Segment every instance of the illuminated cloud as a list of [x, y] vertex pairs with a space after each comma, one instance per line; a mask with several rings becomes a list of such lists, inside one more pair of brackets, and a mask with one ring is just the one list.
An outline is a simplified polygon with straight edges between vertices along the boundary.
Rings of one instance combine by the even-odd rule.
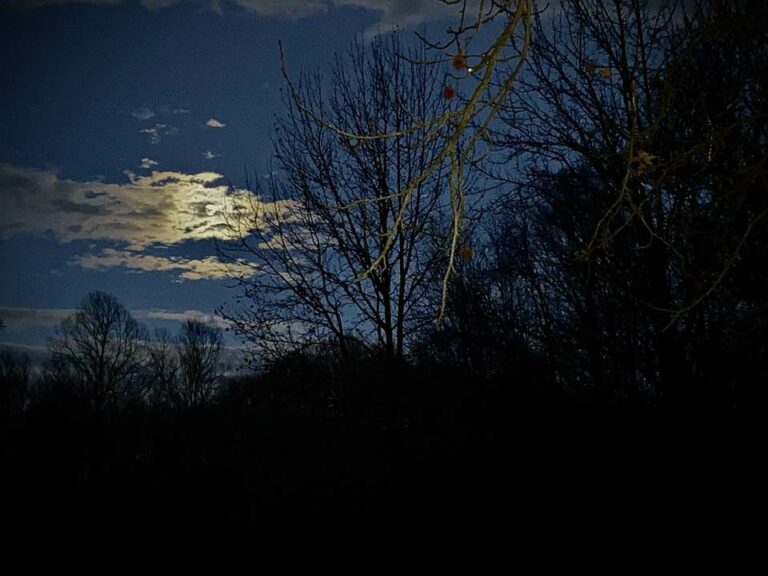
[[217, 158], [219, 155], [214, 153], [209, 150], [205, 152], [204, 151], [203, 155], [205, 159], [210, 160]]
[[223, 176], [212, 172], [190, 174], [168, 171], [154, 172], [146, 177], [128, 173], [129, 181], [124, 183], [105, 183], [97, 181], [78, 181], [62, 179], [53, 171], [23, 168], [0, 163], [0, 239], [18, 235], [51, 233], [59, 241], [64, 243], [76, 240], [106, 241], [120, 244], [130, 251], [139, 252], [153, 246], [172, 245], [188, 241], [227, 237], [226, 215], [237, 210], [251, 210], [253, 202], [261, 209], [281, 210], [281, 205], [260, 203], [249, 191], [231, 189], [222, 183]]
[[226, 124], [214, 118], [210, 118], [206, 123], [206, 126], [213, 128], [223, 128], [227, 125]]
[[110, 270], [116, 268], [123, 268], [135, 273], [156, 272], [170, 272], [176, 274], [180, 281], [189, 280], [210, 280], [231, 278], [238, 275], [251, 276], [255, 270], [244, 262], [224, 264], [214, 257], [208, 257], [201, 259], [191, 259], [180, 257], [167, 257], [126, 250], [120, 250], [108, 248], [103, 250], [99, 254], [79, 256], [69, 262], [86, 270]]
[[153, 167], [158, 165], [158, 162], [155, 161], [149, 158], [143, 158], [141, 162], [141, 167], [148, 170], [153, 168]]

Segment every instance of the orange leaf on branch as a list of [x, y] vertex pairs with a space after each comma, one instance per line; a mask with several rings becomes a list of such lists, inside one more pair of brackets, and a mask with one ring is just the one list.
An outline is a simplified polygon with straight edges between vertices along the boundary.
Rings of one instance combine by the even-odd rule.
[[654, 161], [657, 157], [642, 149], [638, 149], [631, 161], [631, 163], [636, 169], [639, 174], [648, 171], [654, 167]]
[[454, 69], [459, 70], [464, 70], [467, 66], [467, 60], [465, 55], [460, 52], [454, 55], [452, 59], [452, 65]]
[[600, 67], [596, 69], [596, 71], [600, 76], [606, 79], [610, 79], [612, 75], [611, 69], [608, 67]]

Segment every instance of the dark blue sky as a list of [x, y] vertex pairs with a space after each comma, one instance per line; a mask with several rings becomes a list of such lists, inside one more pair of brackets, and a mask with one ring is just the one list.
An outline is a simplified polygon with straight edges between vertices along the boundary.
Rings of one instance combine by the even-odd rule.
[[213, 228], [227, 184], [244, 185], [244, 172], [263, 173], [271, 155], [270, 134], [274, 116], [283, 107], [277, 41], [283, 41], [291, 71], [325, 69], [335, 53], [346, 49], [356, 35], [421, 24], [437, 17], [441, 9], [438, 0], [157, 0], [134, 1], [0, 0], [0, 106], [4, 113], [0, 142], [0, 316], [7, 324], [0, 341], [36, 346], [43, 346], [53, 324], [75, 307], [90, 289], [113, 292], [138, 318], [152, 326], [200, 313], [208, 314], [232, 295], [213, 258]]

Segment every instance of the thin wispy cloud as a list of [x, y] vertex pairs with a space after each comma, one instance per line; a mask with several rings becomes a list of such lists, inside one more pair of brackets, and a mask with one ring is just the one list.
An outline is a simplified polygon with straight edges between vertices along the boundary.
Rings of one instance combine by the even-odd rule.
[[214, 257], [207, 257], [200, 259], [194, 259], [172, 256], [161, 256], [132, 251], [107, 248], [96, 254], [74, 257], [69, 263], [87, 270], [111, 270], [117, 268], [121, 268], [133, 273], [162, 272], [168, 272], [174, 274], [179, 281], [213, 280], [231, 278], [237, 275], [251, 276], [255, 271], [244, 262], [229, 263], [225, 264]]
[[109, 5], [114, 5], [126, 3], [125, 0], [8, 0], [7, 5], [8, 6], [18, 9], [33, 9], [52, 5], [75, 4]]
[[140, 121], [145, 121], [155, 117], [155, 112], [148, 108], [142, 107], [131, 112], [131, 116]]
[[54, 326], [77, 311], [73, 309], [51, 308], [0, 307], [0, 316], [6, 324], [9, 330], [24, 330], [32, 328], [49, 328]]
[[[383, 31], [399, 27], [415, 26], [428, 21], [440, 19], [456, 14], [457, 7], [444, 4], [438, 0], [141, 0], [140, 4], [149, 10], [158, 10], [181, 4], [190, 4], [209, 10], [212, 15], [219, 17], [229, 10], [240, 10], [262, 16], [298, 19], [328, 12], [330, 8], [348, 6], [367, 9], [379, 14], [379, 21], [375, 28]], [[129, 4], [129, 0], [12, 0], [11, 5], [23, 9], [28, 9], [57, 4], [102, 4], [106, 5]]]
[[[16, 331], [40, 328], [51, 330], [63, 320], [77, 313], [77, 308], [42, 308], [20, 307], [0, 307], [0, 315], [7, 324], [7, 329]], [[174, 311], [163, 309], [140, 309], [130, 311], [135, 319], [141, 321], [149, 321], [156, 320], [160, 321], [181, 322], [194, 319], [210, 325], [223, 328], [229, 325], [225, 320], [220, 317], [210, 313], [194, 309], [178, 311]]]
[[159, 310], [146, 310], [136, 311], [132, 314], [139, 320], [155, 320], [177, 322], [182, 323], [192, 319], [214, 327], [223, 328], [229, 327], [231, 324], [219, 316], [203, 312], [199, 310], [170, 311], [161, 309]]
[[437, 0], [333, 0], [333, 4], [338, 7], [345, 6], [364, 8], [376, 12], [379, 16], [379, 20], [367, 33], [390, 31], [402, 27], [414, 27], [432, 21], [441, 20], [456, 16], [458, 12], [458, 6], [454, 5], [451, 6]]
[[149, 170], [158, 165], [158, 162], [155, 161], [149, 158], [146, 157], [142, 159], [141, 164], [141, 168]]
[[208, 160], [212, 160], [220, 156], [218, 155], [220, 154], [215, 154], [209, 150], [203, 153], [203, 157]]
[[177, 133], [178, 129], [173, 126], [161, 123], [156, 123], [153, 127], [140, 130], [139, 132], [148, 135], [150, 143], [155, 145], [160, 143], [163, 137], [173, 135]]

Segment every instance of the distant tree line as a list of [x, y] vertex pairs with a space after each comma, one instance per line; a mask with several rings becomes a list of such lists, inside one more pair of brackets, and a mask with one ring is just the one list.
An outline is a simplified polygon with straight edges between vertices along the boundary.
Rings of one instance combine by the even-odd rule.
[[174, 337], [167, 330], [159, 329], [153, 334], [135, 320], [127, 309], [112, 295], [96, 291], [88, 294], [73, 315], [60, 322], [49, 342], [50, 359], [34, 379], [31, 373], [29, 356], [5, 351], [0, 358], [0, 378], [4, 411], [18, 413], [31, 400], [45, 401], [63, 395], [78, 399], [96, 410], [112, 412], [123, 410], [133, 404], [181, 409], [197, 408], [210, 404], [222, 382], [225, 368], [223, 360], [224, 346], [222, 329], [193, 318], [183, 321], [178, 335]]

